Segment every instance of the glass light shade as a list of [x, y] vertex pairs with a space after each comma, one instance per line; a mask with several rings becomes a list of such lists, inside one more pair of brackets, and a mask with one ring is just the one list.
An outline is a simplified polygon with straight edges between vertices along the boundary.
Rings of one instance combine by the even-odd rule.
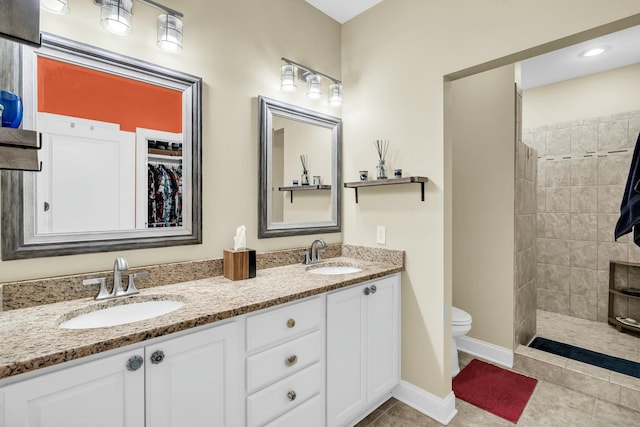
[[49, 12], [56, 14], [64, 15], [69, 13], [68, 0], [41, 0], [41, 8]]
[[321, 76], [316, 74], [311, 74], [306, 77], [308, 86], [307, 97], [311, 99], [317, 99], [321, 97]]
[[291, 64], [285, 64], [281, 66], [281, 89], [285, 91], [292, 91], [296, 89], [295, 79], [295, 75], [294, 66]]
[[173, 15], [166, 14], [158, 15], [157, 24], [157, 46], [162, 49], [175, 52], [182, 50], [183, 28], [183, 23], [181, 19]]
[[338, 106], [342, 105], [343, 99], [342, 88], [342, 84], [338, 83], [334, 83], [329, 86], [329, 105], [334, 106]]
[[131, 30], [132, 12], [132, 0], [105, 0], [101, 7], [101, 25], [108, 31], [120, 35], [125, 35], [129, 34]]

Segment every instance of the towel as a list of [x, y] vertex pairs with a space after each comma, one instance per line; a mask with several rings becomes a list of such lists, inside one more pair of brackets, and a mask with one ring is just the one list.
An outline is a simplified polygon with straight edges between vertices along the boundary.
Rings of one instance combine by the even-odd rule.
[[634, 228], [634, 242], [640, 247], [640, 227], [635, 227], [640, 221], [640, 136], [639, 134], [636, 144], [624, 193], [620, 209], [620, 217], [617, 222], [615, 229], [615, 240], [628, 233]]

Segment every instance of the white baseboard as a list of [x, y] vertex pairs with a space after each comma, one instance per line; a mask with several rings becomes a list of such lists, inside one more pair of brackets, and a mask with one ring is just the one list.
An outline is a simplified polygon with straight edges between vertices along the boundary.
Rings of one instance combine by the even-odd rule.
[[426, 415], [440, 423], [446, 425], [452, 420], [457, 413], [455, 406], [455, 395], [451, 392], [443, 399], [429, 393], [405, 381], [402, 381], [393, 389], [392, 394], [396, 399]]
[[508, 368], [513, 368], [514, 354], [512, 350], [466, 336], [462, 336], [457, 339], [457, 348], [462, 351]]

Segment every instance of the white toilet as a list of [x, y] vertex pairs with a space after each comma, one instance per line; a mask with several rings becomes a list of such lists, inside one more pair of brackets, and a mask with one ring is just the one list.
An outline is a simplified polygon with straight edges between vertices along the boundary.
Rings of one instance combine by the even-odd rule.
[[470, 331], [472, 323], [472, 318], [470, 314], [461, 309], [452, 306], [452, 345], [451, 352], [452, 358], [451, 362], [452, 372], [452, 377], [455, 377], [460, 371], [456, 339], [459, 337], [464, 335]]

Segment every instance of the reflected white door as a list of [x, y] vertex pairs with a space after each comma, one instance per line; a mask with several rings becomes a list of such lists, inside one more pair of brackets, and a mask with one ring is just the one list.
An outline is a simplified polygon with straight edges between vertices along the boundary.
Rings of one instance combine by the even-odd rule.
[[40, 157], [44, 169], [37, 175], [37, 233], [58, 233], [86, 231], [126, 230], [135, 228], [135, 134], [119, 131], [119, 125], [50, 114], [38, 113], [38, 129], [43, 135], [43, 146]]

